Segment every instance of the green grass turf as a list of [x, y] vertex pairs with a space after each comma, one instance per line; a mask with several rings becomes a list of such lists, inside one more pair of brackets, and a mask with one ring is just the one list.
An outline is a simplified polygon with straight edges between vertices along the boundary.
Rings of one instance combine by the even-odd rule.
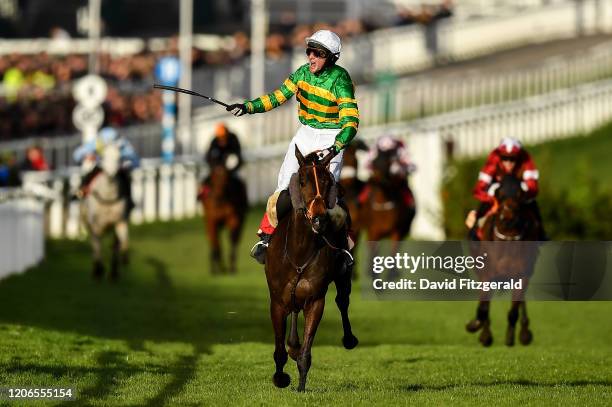
[[402, 404], [435, 405], [553, 405], [570, 404], [609, 405], [612, 395], [612, 303], [529, 303], [534, 339], [532, 346], [508, 348], [503, 344], [508, 303], [493, 302], [492, 315], [495, 342], [490, 349], [481, 348], [476, 337], [466, 333], [463, 325], [475, 314], [475, 302], [378, 302], [362, 300], [358, 287], [354, 287], [351, 309], [354, 330], [361, 343], [355, 350], [347, 351], [340, 346], [341, 326], [332, 287], [327, 298], [327, 308], [313, 347], [313, 361], [305, 394], [296, 393], [297, 368], [291, 359], [285, 368], [293, 379], [289, 389], [276, 389], [270, 380], [274, 371], [272, 329], [268, 314], [268, 294], [262, 269], [247, 256], [260, 211], [251, 211], [242, 248], [238, 276], [211, 276], [208, 272], [208, 251], [201, 220], [141, 226], [133, 229], [131, 263], [117, 284], [93, 282], [90, 276], [89, 246], [84, 242], [49, 241], [47, 259], [38, 267], [0, 281], [0, 386], [77, 387], [77, 405], [391, 405]]

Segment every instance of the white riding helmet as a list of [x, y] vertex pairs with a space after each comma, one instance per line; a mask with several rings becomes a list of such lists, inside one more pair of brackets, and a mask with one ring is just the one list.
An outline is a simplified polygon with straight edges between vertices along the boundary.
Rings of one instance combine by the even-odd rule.
[[312, 35], [306, 39], [306, 44], [314, 43], [324, 48], [337, 58], [339, 58], [341, 49], [341, 41], [338, 35], [332, 31], [326, 30], [319, 30]]

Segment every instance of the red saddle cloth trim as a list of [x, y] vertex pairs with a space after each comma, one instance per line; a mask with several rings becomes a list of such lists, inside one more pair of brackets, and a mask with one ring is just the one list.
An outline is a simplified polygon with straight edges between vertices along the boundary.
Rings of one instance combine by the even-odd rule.
[[362, 190], [359, 195], [358, 198], [358, 202], [361, 204], [365, 204], [367, 201], [369, 197], [371, 187], [369, 186], [371, 185], [366, 185]]
[[270, 221], [269, 221], [267, 213], [264, 213], [264, 214], [260, 223], [259, 229], [264, 233], [268, 234], [270, 235], [274, 233], [275, 227], [271, 225]]

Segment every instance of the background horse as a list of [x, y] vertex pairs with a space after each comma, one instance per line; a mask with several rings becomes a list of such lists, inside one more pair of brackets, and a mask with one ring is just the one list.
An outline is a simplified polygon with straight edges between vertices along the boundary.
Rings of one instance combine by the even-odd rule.
[[395, 242], [402, 240], [408, 234], [416, 212], [414, 202], [407, 203], [401, 193], [401, 183], [405, 181], [391, 173], [394, 151], [380, 152], [372, 163], [372, 174], [366, 186], [368, 195], [360, 214], [363, 220], [363, 225], [367, 231], [369, 241], [377, 241], [389, 237]]
[[[344, 226], [337, 231], [329, 218], [328, 209], [334, 206], [336, 201], [334, 180], [327, 167], [332, 159], [331, 154], [319, 162], [314, 153], [304, 158], [296, 145], [295, 153], [300, 166], [298, 172], [293, 176], [289, 187], [293, 209], [290, 214], [281, 219], [268, 247], [265, 268], [270, 297], [270, 311], [275, 334], [275, 345], [274, 360], [277, 368], [272, 380], [277, 387], [287, 387], [290, 382], [290, 376], [282, 371], [289, 357], [285, 345], [287, 317], [291, 312], [291, 331], [287, 341], [290, 356], [296, 361], [300, 377], [298, 391], [304, 391], [308, 371], [311, 365], [311, 349], [315, 334], [323, 313], [328, 285], [334, 280], [337, 290], [336, 303], [341, 313], [344, 335], [342, 339], [345, 349], [353, 349], [359, 342], [352, 332], [348, 312], [351, 283], [350, 270], [342, 272], [344, 259], [341, 250], [346, 248], [346, 231]], [[305, 320], [302, 346], [297, 333], [297, 313], [303, 311]]]
[[350, 213], [351, 219], [351, 227], [354, 234], [355, 242], [355, 248], [358, 243], [358, 238], [363, 224], [363, 220], [360, 213], [359, 198], [366, 184], [358, 178], [358, 162], [357, 153], [360, 151], [369, 151], [367, 146], [361, 139], [351, 142], [345, 150], [343, 156], [343, 164], [339, 183], [342, 187], [345, 201]]
[[[535, 262], [538, 250], [536, 244], [520, 242], [538, 240], [538, 228], [534, 214], [529, 211], [525, 205], [525, 194], [520, 185], [520, 180], [511, 175], [507, 175], [502, 178], [499, 188], [495, 191], [496, 209], [485, 221], [483, 228], [483, 242], [474, 242], [472, 247], [474, 252], [481, 254], [487, 253], [487, 271], [477, 273], [482, 281], [505, 281], [522, 279], [522, 288], [513, 291], [511, 308], [508, 314], [508, 327], [506, 337], [506, 345], [513, 346], [515, 339], [515, 327], [521, 310], [521, 330], [519, 336], [520, 342], [524, 345], [528, 345], [532, 340], [533, 335], [529, 328], [529, 324], [524, 297]], [[467, 331], [473, 333], [482, 329], [479, 339], [483, 346], [490, 346], [493, 340], [490, 328], [489, 309], [490, 305], [491, 291], [482, 291], [476, 317], [466, 325]]]
[[128, 239], [127, 198], [121, 192], [121, 186], [117, 175], [120, 167], [120, 152], [118, 147], [114, 145], [107, 145], [103, 151], [100, 165], [101, 171], [94, 177], [89, 186], [89, 192], [81, 203], [81, 217], [89, 235], [94, 257], [93, 272], [94, 278], [99, 279], [104, 275], [104, 266], [102, 260], [101, 238], [108, 229], [112, 229], [114, 233], [110, 278], [114, 280], [118, 279], [120, 263], [127, 264]]
[[362, 205], [360, 212], [363, 222], [362, 226], [366, 229], [369, 243], [368, 254], [371, 263], [372, 259], [378, 255], [379, 247], [378, 241], [387, 238], [391, 239], [390, 253], [395, 253], [399, 248], [399, 244], [408, 234], [416, 212], [413, 199], [409, 205], [402, 194], [403, 183], [408, 181], [400, 179], [397, 175], [392, 174], [391, 169], [396, 153], [393, 149], [388, 151], [379, 151], [372, 163], [372, 173], [360, 198]]
[[203, 196], [202, 203], [204, 210], [205, 223], [207, 235], [211, 245], [211, 273], [217, 273], [225, 271], [222, 260], [222, 252], [220, 240], [220, 233], [223, 227], [228, 228], [230, 241], [229, 272], [236, 273], [237, 251], [246, 212], [248, 208], [248, 202], [245, 185], [239, 178], [233, 177], [224, 165], [216, 165], [212, 168], [207, 188], [209, 189]]

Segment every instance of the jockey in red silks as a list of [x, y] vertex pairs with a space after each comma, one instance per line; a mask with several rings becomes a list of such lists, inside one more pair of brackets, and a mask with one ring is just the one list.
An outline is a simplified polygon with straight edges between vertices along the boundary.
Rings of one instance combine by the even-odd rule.
[[[414, 207], [415, 204], [413, 195], [408, 184], [407, 177], [416, 170], [416, 165], [411, 161], [406, 147], [403, 141], [390, 135], [384, 135], [377, 139], [375, 147], [370, 150], [367, 160], [367, 167], [372, 171], [374, 161], [380, 156], [385, 155], [389, 157], [390, 162], [389, 175], [393, 178], [392, 181], [396, 181], [403, 203], [408, 207]], [[368, 200], [370, 192], [370, 188], [368, 184], [359, 195], [359, 202], [362, 206]]]
[[481, 203], [478, 209], [470, 211], [465, 221], [466, 226], [470, 229], [471, 238], [477, 238], [477, 220], [496, 212], [495, 199], [495, 190], [499, 187], [499, 183], [504, 175], [510, 174], [521, 180], [521, 187], [526, 194], [527, 199], [525, 203], [535, 216], [540, 232], [540, 240], [547, 240], [544, 233], [540, 211], [535, 199], [538, 193], [538, 186], [539, 172], [532, 158], [517, 139], [508, 137], [502, 139], [501, 144], [490, 153], [485, 164], [480, 171], [477, 182], [473, 190], [473, 196]]

